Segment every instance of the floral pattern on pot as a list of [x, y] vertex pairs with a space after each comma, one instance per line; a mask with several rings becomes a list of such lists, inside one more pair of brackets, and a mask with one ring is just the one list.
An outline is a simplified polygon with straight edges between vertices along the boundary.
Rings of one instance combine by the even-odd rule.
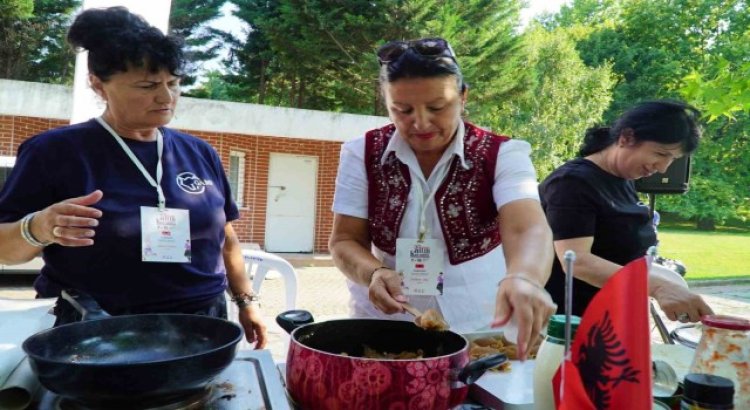
[[470, 361], [466, 349], [447, 356], [433, 358], [406, 360], [392, 360], [368, 359], [327, 353], [312, 349], [298, 343], [291, 343], [287, 359], [287, 373], [288, 387], [291, 397], [298, 406], [307, 410], [370, 409], [405, 410], [426, 410], [449, 409], [461, 403], [466, 397], [469, 388], [455, 380], [455, 375]]

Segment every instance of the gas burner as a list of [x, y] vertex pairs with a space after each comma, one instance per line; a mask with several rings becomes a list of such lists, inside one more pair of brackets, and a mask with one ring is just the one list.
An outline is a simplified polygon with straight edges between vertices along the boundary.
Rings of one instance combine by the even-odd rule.
[[172, 396], [138, 403], [137, 405], [132, 404], [123, 404], [103, 403], [91, 404], [79, 402], [72, 399], [64, 398], [60, 398], [56, 407], [57, 410], [139, 410], [196, 410], [203, 409], [208, 402], [212, 393], [212, 389], [210, 386], [191, 393], [184, 394], [176, 397]]
[[285, 390], [279, 373], [269, 351], [265, 350], [254, 351], [240, 350], [231, 365], [226, 368], [208, 384], [209, 388], [188, 396], [170, 397], [157, 403], [152, 401], [126, 404], [104, 404], [94, 405], [72, 401], [61, 397], [43, 388], [39, 392], [31, 408], [39, 410], [98, 410], [104, 408], [108, 410], [174, 410], [185, 409], [196, 410], [200, 409], [221, 410], [256, 409], [288, 410], [292, 408], [285, 395]]

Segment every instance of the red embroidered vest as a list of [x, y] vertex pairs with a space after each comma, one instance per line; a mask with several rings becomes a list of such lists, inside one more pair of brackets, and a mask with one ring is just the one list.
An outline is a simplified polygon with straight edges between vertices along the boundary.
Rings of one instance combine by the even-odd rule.
[[[435, 202], [450, 262], [454, 265], [482, 256], [500, 244], [501, 238], [497, 221], [497, 211], [493, 199], [492, 191], [497, 154], [500, 146], [508, 137], [496, 135], [465, 122], [464, 159], [469, 169], [464, 169], [457, 155], [453, 158], [447, 175], [435, 194]], [[382, 250], [391, 254], [396, 254], [396, 241], [404, 213], [411, 184], [408, 166], [397, 159], [394, 152], [390, 152], [381, 165], [381, 159], [395, 128], [394, 124], [381, 128], [367, 132], [365, 140], [365, 163], [368, 179], [369, 233], [374, 244]]]

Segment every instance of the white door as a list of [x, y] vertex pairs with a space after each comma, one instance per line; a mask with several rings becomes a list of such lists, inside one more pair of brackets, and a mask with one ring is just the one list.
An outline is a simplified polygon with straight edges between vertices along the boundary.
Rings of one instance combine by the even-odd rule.
[[317, 157], [288, 154], [270, 153], [268, 194], [267, 199], [265, 247], [268, 252], [312, 252], [314, 244], [315, 209], [317, 171], [318, 161]]

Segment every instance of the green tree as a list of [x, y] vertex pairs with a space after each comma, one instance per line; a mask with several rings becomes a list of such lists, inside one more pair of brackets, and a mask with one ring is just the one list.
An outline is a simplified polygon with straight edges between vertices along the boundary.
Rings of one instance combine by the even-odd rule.
[[602, 115], [610, 103], [614, 81], [611, 69], [608, 65], [594, 68], [586, 67], [575, 49], [575, 43], [564, 29], [556, 29], [550, 32], [536, 26], [523, 35], [527, 51], [522, 64], [532, 76], [532, 86], [530, 92], [498, 106], [489, 125], [500, 132], [517, 136], [531, 143], [534, 164], [541, 179], [555, 168], [575, 156], [586, 129], [601, 121]]
[[712, 121], [721, 116], [732, 118], [734, 113], [750, 111], [750, 62], [748, 58], [750, 54], [750, 5], [746, 2], [736, 2], [730, 10], [734, 11], [720, 21], [719, 32], [713, 39], [712, 52], [705, 56], [703, 65], [694, 69], [684, 79], [680, 91], [684, 97], [706, 111]]
[[739, 64], [731, 63], [721, 56], [716, 63], [714, 74], [707, 78], [702, 74], [696, 71], [692, 72], [684, 78], [684, 83], [680, 90], [683, 96], [697, 106], [702, 107], [709, 117], [709, 122], [723, 116], [733, 119], [736, 112], [750, 112], [750, 62]]
[[51, 83], [66, 84], [72, 83], [75, 60], [75, 53], [67, 44], [65, 38], [73, 11], [80, 6], [80, 0], [45, 0], [27, 1], [18, 0], [2, 2], [0, 16], [0, 75], [4, 78]]
[[[683, 94], [714, 118], [717, 112], [738, 112], [744, 94], [741, 85], [746, 79], [726, 75], [725, 67], [742, 69], [747, 62], [748, 7], [746, 0], [625, 0], [606, 2], [578, 0], [547, 27], [564, 26], [577, 34], [577, 48], [587, 65], [594, 66], [610, 63], [617, 77], [613, 101], [605, 117], [609, 123], [623, 111], [639, 101], [657, 98], [678, 98]], [[749, 156], [746, 133], [740, 124], [748, 124], [740, 117], [734, 125], [726, 118], [719, 118], [706, 127], [704, 140], [695, 156], [691, 192], [683, 197], [674, 197], [660, 202], [665, 209], [695, 219], [704, 228], [738, 215], [737, 210], [747, 206], [749, 179], [741, 167], [747, 164], [744, 159]], [[731, 93], [715, 98], [728, 89], [740, 93], [740, 98]], [[606, 16], [603, 20], [592, 19], [591, 15]]]
[[25, 19], [30, 18], [33, 14], [34, 4], [34, 0], [3, 0], [0, 4], [0, 15], [3, 19], [7, 19], [11, 20], [16, 19]]
[[236, 96], [245, 101], [294, 107], [371, 113], [374, 107], [376, 62], [372, 53], [373, 49], [393, 22], [388, 16], [390, 11], [397, 12], [392, 1], [285, 0], [275, 1], [235, 0], [238, 10], [233, 13], [251, 28], [244, 39], [226, 36], [225, 40], [231, 45], [230, 72], [226, 77], [227, 82], [239, 86], [235, 89], [245, 95]]
[[440, 36], [449, 40], [458, 56], [462, 71], [470, 87], [470, 97], [467, 106], [473, 119], [482, 123], [490, 123], [497, 106], [520, 97], [530, 89], [531, 77], [526, 65], [524, 43], [516, 32], [520, 21], [521, 2], [517, 0], [469, 0], [461, 1], [413, 0], [406, 2], [406, 9], [413, 15], [409, 20], [412, 37]]
[[190, 85], [194, 83], [203, 62], [215, 58], [222, 45], [219, 41], [221, 37], [220, 32], [211, 28], [206, 24], [220, 16], [221, 7], [227, 0], [172, 0], [169, 21], [169, 32], [185, 39], [187, 64], [186, 75], [181, 82], [185, 85]]
[[521, 42], [514, 33], [518, 25], [520, 0], [473, 0], [469, 1], [403, 0], [352, 1], [328, 0], [278, 0], [274, 1], [234, 0], [239, 10], [234, 14], [252, 27], [245, 38], [226, 38], [232, 46], [232, 57], [228, 64], [232, 71], [224, 79], [243, 95], [233, 96], [241, 100], [275, 105], [370, 114], [384, 114], [377, 84], [378, 65], [373, 51], [387, 40], [434, 36], [444, 37], [452, 43], [472, 91], [470, 110], [479, 118], [485, 118], [498, 102], [513, 98], [529, 88], [528, 75], [521, 63]]

